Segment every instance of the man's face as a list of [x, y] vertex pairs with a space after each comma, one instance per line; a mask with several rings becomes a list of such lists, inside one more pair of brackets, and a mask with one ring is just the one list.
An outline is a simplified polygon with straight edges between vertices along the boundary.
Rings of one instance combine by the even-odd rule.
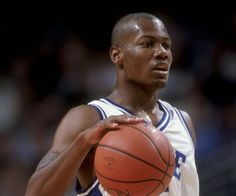
[[128, 35], [122, 44], [123, 62], [125, 77], [128, 80], [142, 85], [148, 87], [152, 87], [155, 89], [159, 89], [165, 87], [167, 80], [168, 80], [169, 70], [172, 60], [172, 54], [170, 50], [171, 45], [171, 41], [168, 34], [166, 29], [161, 21], [157, 19], [156, 20], [144, 19], [140, 19], [131, 25], [131, 32], [128, 33]]

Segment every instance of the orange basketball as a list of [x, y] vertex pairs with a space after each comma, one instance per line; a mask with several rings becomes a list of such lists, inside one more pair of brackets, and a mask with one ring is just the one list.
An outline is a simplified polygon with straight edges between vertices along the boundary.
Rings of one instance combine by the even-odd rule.
[[174, 151], [168, 139], [163, 134], [163, 133], [153, 126], [142, 123], [136, 124], [124, 124], [119, 126], [119, 130], [109, 132], [103, 137], [98, 146], [95, 155], [95, 162], [94, 160], [96, 174], [99, 181], [105, 190], [111, 195], [141, 195], [139, 196], [148, 195], [158, 195], [167, 189], [174, 172], [175, 160]]

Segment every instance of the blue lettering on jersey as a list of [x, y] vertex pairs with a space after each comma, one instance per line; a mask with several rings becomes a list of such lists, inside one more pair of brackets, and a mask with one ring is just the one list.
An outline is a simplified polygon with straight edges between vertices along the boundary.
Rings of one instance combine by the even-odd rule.
[[[178, 151], [175, 151], [176, 156], [175, 161], [175, 168], [174, 175], [179, 181], [181, 176], [180, 167], [183, 162], [184, 164], [186, 160], [186, 155], [185, 155]], [[169, 187], [167, 187], [167, 189], [163, 192], [169, 192]]]
[[175, 166], [174, 176], [179, 180], [180, 180], [181, 174], [180, 167], [182, 163], [185, 163], [186, 159], [186, 155], [185, 155], [178, 151], [176, 151]]

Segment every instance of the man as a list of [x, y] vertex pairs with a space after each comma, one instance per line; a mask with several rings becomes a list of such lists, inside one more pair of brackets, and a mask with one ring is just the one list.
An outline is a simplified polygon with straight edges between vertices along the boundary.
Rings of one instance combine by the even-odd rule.
[[113, 28], [112, 37], [112, 45], [110, 49], [110, 57], [116, 68], [117, 81], [114, 89], [110, 95], [104, 98], [90, 102], [88, 105], [81, 105], [70, 110], [65, 116], [59, 125], [55, 135], [52, 147], [39, 164], [36, 170], [30, 180], [27, 189], [27, 195], [64, 195], [67, 189], [70, 185], [74, 177], [77, 176], [78, 182], [77, 191], [79, 195], [107, 195], [96, 178], [93, 166], [93, 161], [96, 145], [101, 139], [105, 133], [111, 130], [115, 130], [120, 123], [136, 123], [144, 120], [151, 123], [163, 132], [170, 141], [175, 150], [176, 158], [176, 166], [174, 176], [171, 181], [168, 190], [160, 195], [177, 196], [195, 196], [199, 195], [199, 186], [198, 177], [195, 164], [194, 151], [195, 136], [193, 127], [190, 118], [187, 113], [181, 111], [173, 107], [168, 103], [158, 99], [158, 91], [165, 87], [168, 78], [170, 66], [172, 61], [171, 44], [171, 40], [165, 27], [161, 20], [151, 14], [143, 13], [134, 13], [126, 16], [120, 19]]

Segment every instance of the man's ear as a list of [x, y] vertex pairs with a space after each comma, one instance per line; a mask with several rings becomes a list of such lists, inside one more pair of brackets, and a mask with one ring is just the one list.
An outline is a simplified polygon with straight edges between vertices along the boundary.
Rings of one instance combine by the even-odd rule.
[[123, 55], [121, 49], [115, 46], [112, 46], [110, 49], [110, 57], [112, 62], [117, 65], [121, 68], [123, 67]]

